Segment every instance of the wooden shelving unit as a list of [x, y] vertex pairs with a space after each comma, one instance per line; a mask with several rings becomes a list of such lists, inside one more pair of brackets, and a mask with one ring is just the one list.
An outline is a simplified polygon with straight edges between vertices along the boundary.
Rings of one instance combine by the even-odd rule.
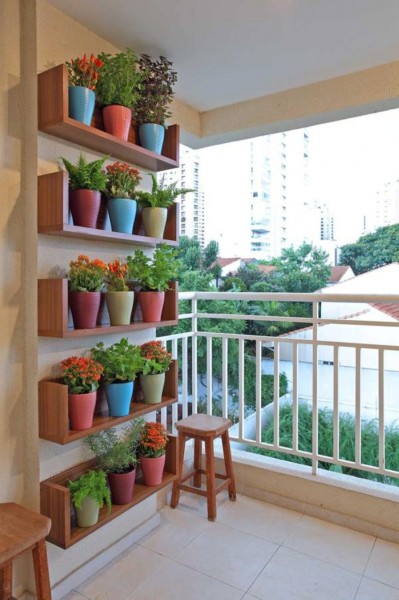
[[165, 294], [165, 300], [161, 322], [149, 322], [137, 321], [128, 325], [112, 326], [103, 319], [101, 308], [98, 326], [92, 329], [75, 329], [68, 325], [69, 310], [68, 305], [68, 279], [40, 279], [38, 283], [38, 309], [39, 336], [61, 338], [82, 337], [100, 335], [111, 333], [125, 333], [144, 329], [174, 325], [178, 324], [177, 287], [177, 282], [170, 282], [170, 288]]
[[55, 443], [64, 445], [85, 437], [90, 434], [118, 425], [149, 413], [153, 412], [177, 402], [177, 362], [173, 361], [169, 370], [166, 374], [162, 402], [158, 404], [144, 404], [139, 379], [135, 381], [133, 398], [130, 407], [129, 415], [122, 417], [108, 417], [108, 408], [103, 390], [98, 390], [98, 396], [92, 428], [82, 431], [70, 430], [68, 419], [68, 387], [60, 382], [43, 380], [39, 384], [39, 437]]
[[91, 527], [85, 528], [77, 527], [69, 490], [66, 486], [68, 481], [75, 479], [88, 470], [96, 467], [96, 461], [94, 460], [84, 462], [40, 483], [40, 493], [41, 513], [49, 517], [52, 522], [50, 533], [47, 539], [52, 543], [62, 548], [67, 549], [131, 508], [171, 483], [176, 479], [177, 452], [177, 438], [170, 435], [166, 453], [166, 464], [162, 482], [159, 486], [153, 487], [145, 486], [140, 482], [140, 473], [134, 487], [132, 502], [125, 505], [112, 505], [109, 515], [106, 507], [100, 510], [100, 517], [98, 523]]
[[179, 166], [179, 125], [171, 125], [166, 130], [162, 156], [143, 148], [137, 144], [135, 128], [131, 128], [128, 142], [121, 140], [105, 132], [103, 127], [101, 111], [96, 109], [91, 126], [83, 124], [69, 117], [68, 102], [68, 74], [66, 65], [61, 65], [40, 73], [38, 77], [38, 109], [39, 130], [103, 154], [109, 155], [147, 169], [158, 172], [164, 170], [175, 168]]
[[140, 211], [138, 211], [135, 222], [133, 235], [125, 234], [104, 229], [106, 218], [106, 197], [103, 200], [96, 229], [77, 226], [70, 223], [68, 192], [68, 174], [62, 170], [57, 172], [38, 176], [38, 232], [44, 234], [126, 244], [153, 247], [163, 242], [171, 246], [178, 246], [177, 226], [179, 205], [175, 203], [168, 208], [168, 216], [163, 239], [147, 237], [144, 233]]

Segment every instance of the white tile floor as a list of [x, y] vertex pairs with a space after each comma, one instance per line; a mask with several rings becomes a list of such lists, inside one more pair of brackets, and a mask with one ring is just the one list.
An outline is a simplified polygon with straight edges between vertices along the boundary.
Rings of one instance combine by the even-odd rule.
[[240, 495], [234, 503], [218, 495], [218, 519], [214, 524], [207, 521], [205, 500], [182, 492], [179, 507], [174, 510], [167, 506], [161, 510], [161, 525], [96, 575], [81, 585], [63, 600], [251, 600], [399, 600], [399, 546], [370, 536]]

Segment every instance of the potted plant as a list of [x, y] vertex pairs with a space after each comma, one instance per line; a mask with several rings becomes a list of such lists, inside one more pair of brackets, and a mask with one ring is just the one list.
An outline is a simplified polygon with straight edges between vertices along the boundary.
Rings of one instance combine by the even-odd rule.
[[90, 435], [85, 440], [86, 444], [96, 457], [100, 468], [106, 473], [111, 491], [111, 495], [113, 504], [125, 504], [130, 502], [132, 498], [136, 472], [135, 468], [137, 461], [136, 451], [138, 446], [142, 425], [141, 419], [132, 422], [131, 426], [122, 430], [118, 436], [116, 429], [113, 428]]
[[132, 49], [128, 48], [125, 51], [112, 56], [106, 53], [101, 53], [99, 57], [103, 64], [97, 87], [97, 95], [100, 103], [103, 107], [103, 117], [105, 130], [109, 133], [123, 140], [127, 140], [131, 123], [132, 111], [138, 96], [140, 83], [142, 78], [142, 74], [137, 68], [137, 57]]
[[134, 298], [134, 292], [129, 290], [126, 281], [128, 273], [128, 267], [127, 263], [121, 263], [118, 259], [113, 262], [107, 264], [106, 284], [107, 283], [106, 301], [110, 319], [111, 325], [126, 325], [130, 324]]
[[138, 299], [141, 307], [144, 322], [160, 322], [165, 298], [165, 291], [169, 289], [169, 285], [170, 281], [176, 278], [178, 273], [178, 263], [176, 259], [177, 251], [163, 243], [156, 248], [152, 258], [147, 257], [140, 249], [136, 251], [134, 257], [128, 256], [127, 261], [129, 268], [129, 278], [133, 281], [139, 284], [141, 288], [138, 294]]
[[142, 216], [145, 234], [151, 237], [159, 238], [163, 238], [167, 217], [167, 210], [174, 202], [179, 195], [195, 191], [193, 189], [185, 188], [177, 188], [177, 181], [169, 185], [164, 183], [164, 177], [163, 175], [159, 184], [154, 174], [150, 173], [152, 180], [152, 188], [151, 192], [143, 191], [138, 191], [136, 195], [139, 202], [142, 208]]
[[84, 53], [83, 58], [77, 58], [65, 63], [68, 70], [68, 83], [69, 117], [90, 126], [95, 106], [95, 91], [100, 71], [104, 63], [92, 54], [89, 60]]
[[165, 132], [165, 122], [171, 115], [169, 107], [174, 94], [173, 87], [177, 80], [177, 73], [172, 69], [173, 63], [169, 61], [166, 57], [160, 55], [159, 60], [154, 60], [147, 54], [142, 54], [137, 62], [142, 76], [141, 87], [140, 85], [141, 92], [135, 106], [135, 118], [139, 128], [140, 143], [143, 147], [156, 153], [161, 155]]
[[101, 295], [101, 290], [103, 289], [106, 270], [106, 265], [101, 261], [97, 259], [92, 260], [88, 257], [84, 255], [79, 255], [76, 261], [70, 261], [70, 269], [68, 274], [69, 286], [69, 305], [71, 309], [75, 329], [88, 329], [95, 328], [100, 305]]
[[172, 359], [172, 354], [167, 351], [160, 341], [151, 341], [141, 345], [140, 348], [141, 355], [145, 361], [142, 372], [140, 375], [140, 384], [143, 391], [144, 399], [145, 403], [152, 404], [160, 403], [162, 399], [162, 394], [165, 381], [165, 374], [169, 369]]
[[99, 381], [103, 372], [103, 368], [101, 364], [87, 357], [81, 357], [73, 356], [66, 359], [61, 362], [62, 375], [63, 383], [68, 386], [68, 409], [70, 429], [79, 431], [91, 428], [93, 423], [93, 419], [97, 397], [97, 390], [99, 386]]
[[68, 173], [69, 179], [69, 205], [75, 225], [85, 227], [96, 228], [101, 200], [101, 193], [106, 189], [106, 176], [102, 170], [103, 165], [107, 157], [90, 162], [89, 163], [81, 152], [76, 165], [65, 158], [61, 157], [64, 166]]
[[137, 451], [142, 469], [143, 474], [144, 484], [150, 486], [156, 486], [161, 484], [165, 463], [165, 455], [168, 438], [166, 429], [161, 423], [153, 422], [144, 422], [141, 431], [140, 440]]
[[108, 486], [105, 472], [101, 470], [91, 470], [74, 480], [68, 482], [72, 502], [74, 506], [77, 519], [77, 523], [79, 527], [89, 527], [98, 523], [99, 510], [106, 503], [109, 511], [111, 507], [111, 495]]
[[128, 338], [122, 338], [120, 341], [113, 344], [106, 349], [103, 342], [99, 342], [96, 347], [91, 349], [92, 357], [104, 367], [103, 376], [105, 383], [105, 389], [109, 410], [110, 417], [120, 417], [128, 415], [132, 398], [136, 375], [142, 370], [143, 362], [140, 352], [140, 348], [129, 343]]
[[142, 178], [139, 171], [129, 166], [127, 163], [116, 162], [106, 167], [106, 194], [108, 197], [108, 210], [111, 222], [112, 230], [122, 233], [132, 234], [137, 207], [137, 203], [134, 197], [136, 188]]

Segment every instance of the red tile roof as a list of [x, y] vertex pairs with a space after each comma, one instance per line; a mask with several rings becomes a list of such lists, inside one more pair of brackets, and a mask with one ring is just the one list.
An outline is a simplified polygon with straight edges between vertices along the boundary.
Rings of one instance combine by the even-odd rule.
[[370, 305], [385, 314], [390, 316], [396, 320], [399, 321], [399, 305], [397, 304], [376, 304], [374, 303]]
[[344, 265], [342, 266], [337, 266], [331, 267], [331, 273], [328, 280], [328, 283], [336, 283], [340, 281], [341, 279], [350, 268], [350, 266]]

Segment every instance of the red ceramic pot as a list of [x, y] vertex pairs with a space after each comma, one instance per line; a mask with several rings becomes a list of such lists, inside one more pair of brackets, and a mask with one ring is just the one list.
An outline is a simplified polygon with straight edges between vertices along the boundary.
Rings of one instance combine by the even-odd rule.
[[157, 322], [161, 321], [163, 308], [165, 297], [165, 292], [151, 291], [139, 291], [139, 302], [141, 307], [143, 319], [144, 322]]
[[92, 392], [83, 394], [68, 394], [68, 411], [69, 415], [70, 429], [79, 431], [89, 429], [93, 426], [93, 417], [95, 409], [97, 396], [97, 390]]
[[131, 109], [120, 105], [112, 105], [103, 108], [103, 118], [105, 131], [118, 138], [126, 141], [128, 139], [132, 116]]
[[93, 190], [82, 189], [69, 192], [69, 206], [73, 217], [74, 225], [83, 227], [96, 228], [101, 202], [101, 193]]
[[132, 499], [136, 473], [136, 469], [132, 468], [131, 470], [124, 473], [108, 473], [107, 477], [111, 493], [112, 503], [117, 505], [128, 504]]
[[141, 468], [142, 468], [144, 484], [148, 486], [156, 486], [161, 484], [162, 480], [166, 457], [165, 454], [163, 456], [151, 458], [147, 457], [142, 457], [140, 460]]
[[101, 296], [101, 292], [69, 292], [69, 305], [71, 309], [75, 329], [90, 329], [96, 327], [97, 318], [99, 310]]

